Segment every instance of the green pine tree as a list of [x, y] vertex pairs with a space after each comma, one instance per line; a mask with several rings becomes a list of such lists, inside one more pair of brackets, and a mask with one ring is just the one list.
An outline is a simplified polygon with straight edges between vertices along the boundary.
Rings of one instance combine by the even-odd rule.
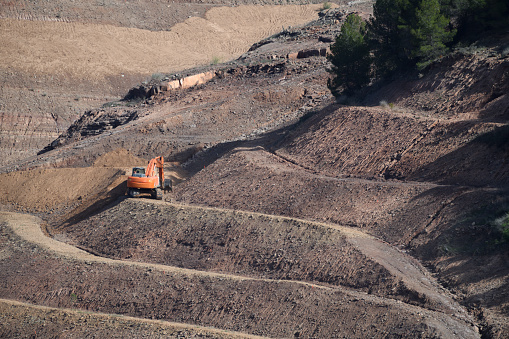
[[368, 28], [369, 44], [374, 56], [374, 76], [378, 79], [388, 76], [399, 70], [404, 70], [412, 67], [413, 65], [411, 60], [412, 38], [409, 31], [409, 23], [415, 12], [415, 8], [413, 4], [416, 0], [377, 0], [373, 8], [373, 14], [368, 23]]
[[341, 33], [337, 36], [335, 41], [331, 46], [331, 53], [327, 58], [333, 64], [329, 71], [334, 77], [328, 81], [328, 86], [331, 91], [336, 97], [342, 94], [351, 94], [355, 91], [368, 84], [370, 80], [371, 60], [369, 47], [365, 39], [366, 33], [366, 23], [357, 14], [350, 14], [341, 28]]
[[451, 42], [456, 32], [455, 30], [447, 30], [450, 20], [441, 14], [439, 0], [422, 0], [419, 7], [416, 9], [415, 20], [411, 26], [410, 32], [414, 40], [415, 46], [412, 52], [412, 56], [418, 59], [417, 65], [420, 70], [429, 64], [433, 60], [440, 56], [444, 55], [448, 50], [447, 44]]

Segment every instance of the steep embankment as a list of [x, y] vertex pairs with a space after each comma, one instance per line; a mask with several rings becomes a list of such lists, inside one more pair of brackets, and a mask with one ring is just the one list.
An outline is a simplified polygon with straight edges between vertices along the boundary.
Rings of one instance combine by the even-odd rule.
[[430, 116], [440, 119], [458, 119], [462, 120], [475, 119], [506, 123], [509, 118], [509, 62], [506, 49], [509, 43], [509, 36], [497, 36], [500, 44], [490, 49], [479, 48], [477, 52], [470, 54], [465, 54], [458, 52], [433, 64], [427, 69], [423, 71], [424, 75], [421, 79], [403, 78], [389, 84], [367, 97], [365, 103], [369, 105], [378, 105], [381, 101], [419, 112], [423, 115]]
[[[499, 110], [507, 98], [503, 92], [507, 73], [504, 59], [490, 56], [482, 67], [473, 62], [483, 58], [467, 56], [445, 60], [420, 79], [405, 80], [412, 92], [391, 92], [399, 83], [389, 84], [365, 100], [391, 102], [383, 107], [349, 107], [333, 104], [326, 87], [325, 59], [312, 52], [287, 54], [292, 50], [321, 46], [332, 37], [330, 25], [343, 17], [336, 12], [327, 23], [319, 21], [301, 30], [287, 30], [255, 46], [233, 66], [219, 70], [212, 82], [190, 89], [159, 93], [146, 101], [92, 111], [63, 136], [61, 146], [18, 165], [32, 170], [3, 174], [0, 179], [9, 184], [4, 208], [50, 210], [45, 228], [55, 239], [44, 237], [37, 218], [2, 212], [0, 239], [0, 297], [38, 304], [164, 320], [273, 337], [462, 337], [499, 337], [508, 332], [507, 253], [496, 218], [508, 211], [506, 198], [508, 146], [506, 112]], [[130, 154], [149, 158], [156, 154], [186, 162], [191, 177], [166, 196], [166, 202], [125, 199], [121, 172], [140, 159]], [[438, 285], [431, 274], [405, 251], [421, 260], [455, 296]], [[63, 184], [48, 191], [56, 201], [47, 201], [46, 188], [57, 179]], [[93, 165], [97, 167], [48, 169], [53, 166]], [[130, 149], [105, 156], [100, 154], [121, 147]], [[438, 101], [440, 93], [449, 95], [447, 105]], [[20, 322], [8, 317], [11, 328], [20, 328]], [[107, 335], [117, 325], [96, 332]], [[37, 310], [26, 306], [25, 311], [36, 316]], [[17, 195], [20, 187], [31, 196]]]
[[280, 148], [276, 149], [277, 154], [308, 169], [336, 177], [347, 175], [364, 178], [383, 178], [469, 186], [502, 185], [509, 184], [509, 177], [506, 146], [501, 138], [507, 129], [507, 125], [479, 120], [441, 119], [433, 116], [425, 117], [418, 113], [410, 113], [412, 108], [379, 109], [356, 107], [348, 107], [315, 116], [295, 130]]
[[[1, 155], [0, 166], [34, 155], [66, 129], [76, 119], [87, 110], [121, 98], [134, 85], [149, 78], [162, 76], [161, 72], [175, 72], [187, 68], [219, 61], [227, 61], [241, 55], [254, 43], [288, 26], [301, 25], [317, 18], [319, 5], [215, 7], [211, 5], [191, 4], [187, 7], [197, 9], [177, 21], [174, 15], [181, 13], [176, 8], [182, 8], [182, 4], [163, 5], [160, 1], [137, 3], [109, 1], [95, 12], [90, 8], [61, 0], [62, 5], [56, 9], [50, 5], [42, 12], [38, 12], [38, 3], [28, 2], [2, 5], [0, 16], [0, 42], [3, 47], [0, 51], [1, 66], [0, 101], [0, 128]], [[140, 12], [138, 5], [146, 7]]]
[[[499, 218], [507, 213], [507, 197], [509, 146], [507, 137], [506, 94], [496, 92], [505, 86], [508, 73], [505, 59], [491, 57], [487, 59], [465, 55], [443, 69], [447, 77], [440, 79], [440, 69], [434, 69], [420, 80], [412, 80], [414, 90], [400, 95], [410, 102], [421, 100], [419, 105], [443, 107], [437, 111], [423, 110], [402, 100], [382, 108], [329, 106], [296, 126], [282, 131], [280, 139], [268, 138], [222, 146], [204, 153], [189, 164], [189, 168], [197, 170], [197, 174], [176, 189], [176, 201], [214, 206], [230, 206], [239, 209], [328, 221], [358, 227], [391, 243], [405, 247], [436, 270], [443, 282], [471, 307], [477, 310], [484, 334], [495, 337], [507, 331], [507, 308], [509, 296], [502, 292], [507, 286], [507, 244], [502, 237]], [[458, 102], [456, 110], [449, 111], [436, 100], [447, 89], [449, 102]], [[402, 84], [398, 81], [375, 93], [371, 97], [384, 97], [386, 92]], [[209, 160], [219, 151], [226, 155], [215, 161]], [[199, 171], [202, 163], [212, 164]], [[437, 88], [428, 88], [433, 82]]]

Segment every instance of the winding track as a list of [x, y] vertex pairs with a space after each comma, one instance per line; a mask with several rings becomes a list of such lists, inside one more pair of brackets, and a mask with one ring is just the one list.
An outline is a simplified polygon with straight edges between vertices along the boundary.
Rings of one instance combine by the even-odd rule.
[[[234, 213], [245, 214], [305, 222], [316, 227], [326, 227], [336, 229], [346, 236], [348, 241], [359, 248], [362, 252], [383, 265], [393, 274], [403, 280], [406, 284], [427, 297], [442, 305], [446, 312], [440, 312], [416, 306], [406, 304], [405, 306], [421, 314], [425, 314], [427, 319], [443, 332], [456, 336], [459, 332], [461, 337], [478, 337], [474, 329], [464, 324], [474, 323], [465, 310], [448, 296], [446, 291], [442, 289], [429, 277], [418, 263], [395, 249], [360, 231], [346, 227], [302, 220], [293, 218], [271, 216], [258, 213], [234, 211]], [[180, 268], [166, 265], [110, 259], [94, 255], [67, 244], [55, 240], [44, 235], [40, 227], [41, 219], [30, 215], [7, 212], [0, 212], [0, 222], [5, 224], [13, 230], [15, 234], [30, 243], [34, 244], [59, 256], [89, 263], [105, 263], [111, 265], [125, 265], [168, 272], [173, 272], [188, 276], [203, 276], [240, 281], [258, 281], [274, 284], [286, 284], [311, 287], [323, 290], [336, 291], [377, 304], [391, 304], [395, 307], [402, 307], [399, 301], [374, 296], [337, 286], [327, 286], [298, 281], [265, 279]], [[210, 208], [176, 205], [180, 208], [193, 209], [200, 209], [206, 211], [233, 211], [215, 208]], [[170, 204], [165, 202], [146, 200], [156, 204]]]
[[[12, 300], [0, 298], [0, 312], [5, 316], [12, 314], [13, 318], [17, 316], [16, 309], [35, 311], [39, 311], [43, 315], [38, 318], [32, 315], [32, 319], [37, 319], [41, 322], [50, 317], [53, 318], [55, 314], [60, 313], [65, 318], [81, 317], [86, 316], [85, 323], [89, 322], [92, 319], [100, 323], [105, 320], [109, 319], [115, 322], [120, 322], [119, 326], [126, 328], [137, 326], [143, 326], [150, 327], [154, 325], [163, 329], [171, 331], [188, 330], [202, 334], [206, 333], [207, 337], [211, 336], [219, 338], [241, 338], [252, 339], [267, 338], [260, 336], [252, 335], [244, 333], [229, 331], [208, 327], [151, 319], [140, 318], [115, 314], [88, 311], [84, 312], [76, 309], [58, 308], [30, 304]], [[45, 316], [46, 313], [50, 316]], [[82, 326], [87, 324], [80, 324]], [[163, 332], [165, 335], [167, 332]]]

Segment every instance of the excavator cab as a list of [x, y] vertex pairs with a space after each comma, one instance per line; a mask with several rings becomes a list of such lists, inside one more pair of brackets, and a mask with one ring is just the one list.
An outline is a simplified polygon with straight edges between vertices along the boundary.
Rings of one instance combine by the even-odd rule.
[[134, 167], [132, 170], [132, 176], [135, 177], [146, 177], [145, 173], [145, 169], [141, 167]]

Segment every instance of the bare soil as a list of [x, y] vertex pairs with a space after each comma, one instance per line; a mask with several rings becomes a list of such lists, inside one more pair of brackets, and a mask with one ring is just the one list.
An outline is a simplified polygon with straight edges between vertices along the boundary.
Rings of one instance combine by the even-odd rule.
[[[303, 58], [288, 58], [288, 54], [326, 48], [350, 10], [368, 18], [372, 2], [341, 4], [340, 10], [316, 11], [321, 6], [224, 6], [232, 3], [170, 3], [166, 1], [120, 2], [109, 0], [91, 6], [61, 0], [44, 6], [23, 0], [2, 6], [0, 23], [21, 41], [6, 43], [20, 57], [11, 59], [3, 71], [1, 118], [9, 157], [0, 171], [0, 336], [201, 337], [367, 338], [504, 338], [509, 331], [508, 247], [501, 231], [501, 219], [508, 211], [508, 60], [493, 47], [475, 54], [459, 53], [438, 61], [420, 75], [404, 75], [350, 99], [355, 105], [336, 103], [327, 88], [326, 58], [309, 53]], [[174, 181], [174, 190], [161, 201], [126, 198], [125, 179], [130, 170], [161, 154], [166, 159], [165, 175]], [[212, 70], [218, 75], [210, 82], [193, 88], [162, 92], [141, 100], [118, 100], [143, 76], [165, 71], [147, 85], [158, 85], [159, 76], [169, 77]], [[34, 31], [47, 38], [47, 44], [32, 40]], [[95, 50], [80, 54], [80, 43]], [[302, 27], [279, 27], [316, 20]], [[214, 57], [231, 62], [209, 65]]]
[[[40, 303], [53, 307], [89, 309], [152, 319], [158, 319], [202, 325], [272, 337], [312, 336], [327, 337], [363, 336], [368, 333], [381, 336], [392, 335], [419, 337], [443, 336], [475, 337], [474, 329], [463, 318], [461, 310], [453, 317], [441, 312], [432, 311], [337, 287], [324, 287], [288, 280], [274, 280], [215, 274], [198, 271], [177, 269], [171, 266], [108, 260], [104, 258], [93, 259], [91, 254], [78, 252], [72, 246], [69, 252], [66, 247], [55, 241], [40, 241], [42, 234], [36, 219], [2, 213], [2, 247], [10, 250], [9, 257], [4, 256], [1, 262], [10, 261], [0, 275], [2, 279], [2, 295], [8, 299], [15, 298], [25, 302]], [[16, 270], [14, 274], [7, 267]], [[27, 259], [31, 264], [23, 264]]]
[[3, 47], [1, 51], [0, 116], [1, 126], [9, 126], [0, 130], [2, 144], [0, 165], [5, 165], [35, 154], [64, 131], [85, 111], [122, 98], [132, 86], [166, 73], [177, 72], [193, 67], [237, 58], [256, 42], [280, 31], [282, 27], [302, 25], [317, 18], [320, 4], [302, 4], [275, 6], [268, 1], [263, 7], [252, 3], [232, 7], [230, 2], [220, 1], [209, 3], [154, 1], [101, 1], [96, 4], [77, 4], [73, 1], [62, 0], [41, 5], [30, 1], [7, 1], [0, 4], [0, 41]]
[[[77, 338], [89, 336], [94, 333], [105, 337], [116, 338], [140, 338], [144, 337], [159, 338], [262, 338], [262, 337], [198, 326], [186, 325], [159, 320], [143, 319], [116, 314], [110, 314], [72, 309], [55, 308], [24, 303], [4, 299], [0, 299], [0, 317], [2, 321], [0, 325], [0, 336], [5, 337], [51, 337], [58, 333], [67, 338]], [[20, 323], [19, 319], [26, 319], [24, 323]]]

